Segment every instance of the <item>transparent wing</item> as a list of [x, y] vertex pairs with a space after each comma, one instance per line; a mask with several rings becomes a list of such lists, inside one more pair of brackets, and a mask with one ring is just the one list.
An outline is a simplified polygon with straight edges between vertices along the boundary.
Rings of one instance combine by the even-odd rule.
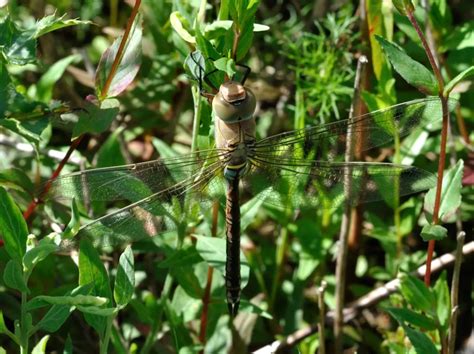
[[383, 145], [410, 133], [417, 127], [424, 126], [441, 118], [439, 98], [431, 97], [424, 99], [407, 102], [386, 109], [373, 112], [352, 119], [284, 133], [258, 141], [251, 150], [251, 157], [252, 166], [246, 178], [245, 185], [253, 194], [267, 189], [266, 202], [280, 208], [336, 208], [345, 200], [354, 205], [369, 201], [384, 200], [392, 205], [396, 199], [403, 195], [415, 193], [432, 187], [435, 183], [435, 177], [430, 173], [415, 167], [387, 163], [343, 162], [348, 133], [352, 134], [353, 151], [363, 151]]
[[187, 218], [193, 207], [209, 203], [223, 195], [222, 168], [224, 151], [210, 150], [174, 158], [164, 159], [124, 166], [88, 170], [64, 176], [54, 181], [48, 196], [56, 199], [76, 197], [81, 200], [125, 200], [133, 202], [124, 208], [114, 211], [82, 227], [74, 241], [64, 243], [63, 248], [75, 247], [79, 238], [88, 237], [97, 246], [118, 246], [169, 231], [176, 230]]
[[377, 163], [355, 162], [344, 163], [302, 160], [298, 162], [294, 160], [281, 160], [276, 163], [258, 160], [259, 165], [254, 165], [247, 176], [245, 186], [250, 189], [252, 194], [264, 191], [265, 203], [272, 205], [280, 209], [333, 209], [339, 207], [345, 200], [352, 205], [379, 200], [384, 200], [390, 205], [395, 206], [399, 197], [429, 189], [436, 185], [436, 178], [432, 173], [415, 167], [385, 163]]
[[52, 184], [46, 199], [54, 199], [58, 200], [75, 198], [82, 201], [102, 201], [123, 200], [136, 201], [170, 188], [177, 184], [194, 176], [204, 172], [206, 168], [210, 168], [221, 163], [220, 157], [225, 156], [226, 152], [221, 150], [211, 149], [174, 158], [169, 158], [134, 164], [86, 170], [59, 177]]
[[379, 147], [392, 141], [397, 137], [405, 136], [418, 127], [427, 125], [441, 119], [441, 105], [438, 97], [429, 97], [422, 99], [406, 102], [381, 110], [375, 111], [364, 115], [319, 126], [309, 127], [304, 129], [291, 131], [276, 135], [258, 141], [254, 146], [254, 154], [262, 159], [273, 160], [283, 157], [301, 156], [310, 152], [315, 153], [314, 160], [335, 160], [341, 157], [345, 153], [348, 133], [352, 135], [352, 143], [354, 151], [365, 151], [375, 147]]

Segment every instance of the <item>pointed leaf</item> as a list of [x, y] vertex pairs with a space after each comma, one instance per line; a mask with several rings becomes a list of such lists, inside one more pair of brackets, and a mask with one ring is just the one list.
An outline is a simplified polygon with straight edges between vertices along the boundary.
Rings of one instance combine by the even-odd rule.
[[128, 304], [132, 297], [134, 292], [135, 283], [134, 264], [133, 252], [129, 245], [121, 255], [119, 259], [119, 264], [115, 280], [114, 291], [114, 297], [116, 304], [123, 307]]
[[471, 66], [459, 74], [448, 83], [445, 87], [444, 91], [444, 95], [446, 96], [454, 89], [456, 85], [465, 80], [469, 78], [474, 76], [474, 66]]
[[14, 260], [10, 260], [5, 267], [3, 274], [3, 278], [6, 285], [11, 288], [18, 290], [24, 293], [28, 293], [29, 291], [26, 283], [24, 279], [22, 268], [20, 264]]
[[46, 335], [36, 344], [31, 353], [34, 354], [42, 354], [46, 353], [46, 346], [48, 341], [50, 337], [49, 335]]
[[435, 308], [435, 298], [431, 292], [422, 281], [409, 274], [403, 274], [399, 277], [400, 279], [400, 290], [405, 299], [414, 309], [427, 312], [428, 314], [432, 313]]
[[402, 325], [406, 323], [410, 324], [424, 330], [434, 330], [437, 328], [435, 320], [424, 315], [411, 310], [407, 308], [386, 308], [385, 310], [388, 312]]
[[78, 54], [74, 54], [61, 59], [49, 67], [49, 69], [42, 76], [39, 80], [37, 84], [37, 99], [43, 102], [48, 103], [52, 99], [52, 95], [54, 86], [59, 80], [63, 75], [65, 71], [70, 64], [79, 62], [81, 60], [81, 56]]
[[0, 235], [2, 236], [6, 250], [9, 256], [19, 264], [21, 264], [24, 255], [26, 251], [26, 245], [28, 232], [26, 223], [18, 207], [6, 190], [0, 187]]
[[[456, 165], [451, 168], [444, 174], [443, 178], [441, 198], [439, 213], [439, 219], [444, 222], [451, 220], [454, 216], [461, 203], [461, 197], [462, 179], [464, 168], [464, 164], [463, 160], [459, 160]], [[426, 213], [427, 218], [431, 223], [434, 208], [436, 193], [436, 187], [429, 190], [425, 197], [424, 209]]]
[[86, 102], [85, 110], [79, 113], [79, 120], [73, 130], [73, 139], [85, 133], [92, 133], [99, 134], [107, 130], [119, 111], [119, 102], [115, 99], [107, 99], [102, 101], [99, 106], [91, 102]]
[[438, 92], [438, 86], [434, 76], [425, 66], [409, 57], [402, 48], [401, 48], [394, 43], [387, 40], [377, 35], [376, 38], [381, 45], [394, 68], [408, 83], [417, 88], [424, 93], [434, 95]]
[[84, 24], [90, 24], [93, 22], [87, 21], [83, 21], [76, 19], [65, 19], [65, 15], [58, 17], [54, 14], [52, 15], [46, 16], [41, 19], [37, 22], [33, 28], [34, 32], [33, 37], [37, 38], [47, 33], [60, 29], [67, 27]]
[[[119, 64], [115, 73], [111, 73], [112, 66], [118, 53], [123, 36], [119, 36], [107, 50], [103, 54], [98, 65], [95, 78], [96, 90], [96, 94], [101, 100], [117, 96], [127, 88], [131, 84], [138, 72], [141, 63], [142, 53], [141, 45], [142, 37], [142, 24], [141, 15], [137, 15], [134, 21], [128, 38], [127, 39]], [[106, 93], [105, 85], [109, 75], [114, 75], [111, 82]]]
[[414, 330], [407, 326], [403, 326], [404, 329], [417, 354], [438, 354], [439, 352], [433, 343], [433, 342], [427, 335], [420, 331]]
[[441, 240], [448, 236], [446, 235], [448, 234], [447, 229], [440, 225], [435, 225], [429, 224], [424, 226], [421, 232], [421, 236], [425, 242], [432, 240]]
[[[221, 274], [225, 275], [226, 254], [226, 240], [213, 237], [195, 236], [197, 240], [196, 248], [201, 257], [212, 267], [218, 270]], [[244, 255], [241, 250], [240, 254], [241, 270], [241, 285], [243, 289], [248, 281], [250, 269], [249, 270], [249, 265]]]
[[176, 11], [170, 14], [170, 22], [173, 28], [183, 40], [189, 43], [194, 44], [196, 43], [196, 39], [189, 32], [185, 27], [189, 28], [190, 27], [188, 21], [178, 12], [180, 11]]
[[25, 65], [34, 62], [36, 59], [36, 43], [35, 39], [31, 37], [29, 31], [18, 29], [14, 22], [8, 16], [0, 19], [0, 54], [8, 63], [20, 65]]

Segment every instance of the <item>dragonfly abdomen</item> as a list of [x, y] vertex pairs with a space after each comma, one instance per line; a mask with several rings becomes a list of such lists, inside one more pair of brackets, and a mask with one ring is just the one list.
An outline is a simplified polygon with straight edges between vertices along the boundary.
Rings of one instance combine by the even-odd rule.
[[239, 306], [241, 289], [240, 264], [240, 216], [239, 193], [239, 178], [227, 179], [226, 208], [226, 251], [227, 255], [226, 264], [226, 272], [225, 276], [226, 284], [226, 295], [229, 312], [233, 317], [237, 314]]

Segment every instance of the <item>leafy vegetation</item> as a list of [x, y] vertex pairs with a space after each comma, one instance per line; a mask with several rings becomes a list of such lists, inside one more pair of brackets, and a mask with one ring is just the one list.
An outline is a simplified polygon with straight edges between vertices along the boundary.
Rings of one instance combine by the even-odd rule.
[[[407, 346], [415, 353], [452, 353], [470, 328], [455, 328], [471, 310], [472, 288], [458, 295], [459, 281], [465, 290], [472, 282], [472, 275], [459, 279], [459, 272], [441, 272], [433, 262], [433, 273], [424, 271], [424, 282], [415, 276], [415, 269], [432, 259], [436, 241], [437, 256], [455, 250], [462, 230], [472, 230], [474, 197], [472, 163], [473, 90], [469, 90], [473, 75], [474, 28], [468, 20], [469, 1], [462, 1], [453, 8], [444, 0], [430, 0], [428, 10], [407, 0], [389, 2], [367, 1], [364, 9], [357, 2], [323, 6], [308, 0], [299, 2], [239, 0], [214, 3], [186, 1], [137, 1], [132, 7], [119, 2], [61, 0], [27, 8], [17, 1], [0, 2], [0, 222], [2, 283], [0, 317], [0, 344], [5, 351], [40, 352], [58, 351], [168, 353], [186, 352], [241, 353], [260, 349], [266, 353], [273, 342], [282, 338], [278, 348], [300, 353], [346, 348], [375, 353], [405, 353]], [[443, 116], [388, 146], [354, 153], [355, 159], [417, 166], [436, 175], [438, 183], [423, 196], [392, 197], [398, 186], [387, 186], [385, 200], [356, 207], [324, 208], [332, 202], [330, 194], [322, 195], [318, 210], [301, 210], [298, 202], [305, 199], [304, 181], [279, 183], [286, 192], [272, 195], [244, 193], [241, 208], [241, 283], [243, 290], [240, 313], [234, 319], [227, 313], [225, 285], [225, 189], [217, 184], [208, 190], [215, 202], [191, 196], [156, 207], [166, 214], [166, 232], [150, 238], [161, 225], [149, 225], [139, 218], [127, 225], [120, 225], [131, 243], [109, 235], [99, 238], [81, 237], [80, 226], [150, 195], [153, 186], [124, 179], [114, 191], [100, 176], [94, 182], [102, 187], [67, 204], [53, 196], [73, 196], [77, 185], [55, 189], [55, 178], [78, 169], [113, 166], [196, 153], [214, 147], [214, 119], [208, 97], [225, 79], [244, 79], [247, 65], [252, 69], [246, 83], [257, 96], [257, 138], [339, 120], [349, 115], [378, 110], [426, 95], [439, 96], [439, 106], [426, 114]], [[388, 282], [396, 287], [360, 308], [350, 303], [358, 298], [372, 299], [373, 290]], [[344, 241], [336, 242], [348, 214], [352, 215], [347, 259], [343, 259]], [[265, 204], [265, 196], [291, 208], [292, 213]], [[170, 178], [187, 178], [187, 172], [168, 166]], [[341, 317], [341, 304], [354, 310], [357, 317]], [[101, 199], [100, 194], [113, 193], [128, 202]], [[358, 58], [366, 55], [370, 64], [356, 71]], [[472, 252], [472, 240], [467, 239], [464, 253]], [[323, 318], [335, 324], [322, 329]], [[319, 324], [318, 330], [298, 331]], [[451, 110], [451, 133], [446, 127]], [[323, 151], [330, 155], [331, 146], [323, 146]], [[366, 307], [370, 316], [359, 315]], [[455, 258], [462, 260], [460, 247]], [[338, 256], [338, 271], [333, 265]]]

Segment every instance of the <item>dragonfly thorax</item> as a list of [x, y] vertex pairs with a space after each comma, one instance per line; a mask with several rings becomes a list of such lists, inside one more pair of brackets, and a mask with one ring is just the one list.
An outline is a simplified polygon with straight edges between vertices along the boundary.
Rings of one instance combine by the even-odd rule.
[[227, 81], [221, 85], [218, 92], [213, 99], [212, 103], [212, 107], [216, 117], [221, 120], [228, 123], [234, 123], [252, 119], [256, 106], [256, 99], [252, 91], [236, 81]]

